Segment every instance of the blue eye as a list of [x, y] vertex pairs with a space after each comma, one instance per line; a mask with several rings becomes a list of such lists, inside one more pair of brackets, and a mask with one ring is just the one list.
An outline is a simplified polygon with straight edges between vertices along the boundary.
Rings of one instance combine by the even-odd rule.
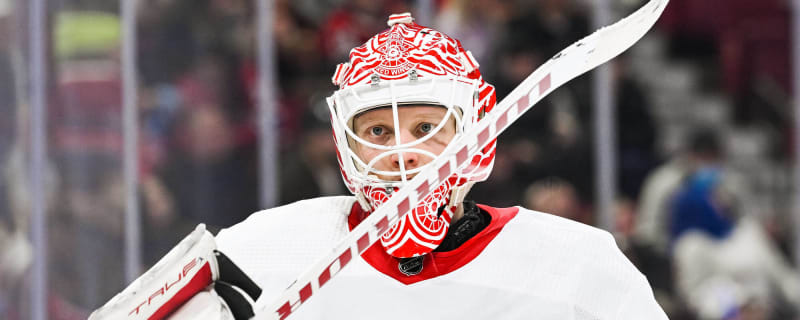
[[384, 129], [382, 127], [376, 126], [371, 128], [371, 134], [375, 136], [379, 136], [383, 134], [384, 133]]
[[420, 125], [419, 129], [424, 133], [428, 133], [432, 131], [434, 127], [432, 124], [428, 123], [424, 123]]

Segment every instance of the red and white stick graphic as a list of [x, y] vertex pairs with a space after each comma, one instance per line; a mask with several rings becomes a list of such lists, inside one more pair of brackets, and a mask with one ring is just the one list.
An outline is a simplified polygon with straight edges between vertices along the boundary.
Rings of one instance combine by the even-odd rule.
[[259, 302], [256, 319], [284, 319], [294, 312], [352, 260], [354, 256], [362, 253], [374, 243], [395, 222], [410, 211], [415, 204], [433, 190], [456, 170], [468, 164], [470, 157], [495, 138], [535, 104], [552, 91], [570, 80], [592, 69], [625, 51], [641, 38], [652, 26], [664, 10], [669, 0], [650, 0], [644, 6], [618, 22], [603, 28], [567, 47], [536, 70], [506, 97], [471, 130], [449, 145], [441, 155], [397, 192], [385, 203], [348, 234], [331, 252], [305, 272], [272, 304], [264, 306]]

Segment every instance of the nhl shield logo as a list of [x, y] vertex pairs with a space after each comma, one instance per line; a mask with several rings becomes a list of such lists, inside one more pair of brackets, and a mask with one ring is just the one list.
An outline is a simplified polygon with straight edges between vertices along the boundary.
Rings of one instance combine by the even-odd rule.
[[410, 258], [401, 258], [398, 264], [398, 268], [400, 272], [407, 276], [411, 276], [419, 274], [423, 268], [423, 264], [424, 256], [417, 256]]

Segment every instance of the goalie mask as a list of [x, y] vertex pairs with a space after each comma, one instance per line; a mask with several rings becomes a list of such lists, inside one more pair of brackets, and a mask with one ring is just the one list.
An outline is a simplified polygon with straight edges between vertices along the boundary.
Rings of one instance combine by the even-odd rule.
[[[366, 43], [351, 50], [350, 61], [338, 65], [332, 80], [340, 88], [327, 100], [331, 113], [331, 119], [341, 172], [348, 189], [354, 194], [365, 211], [372, 212], [437, 157], [444, 147], [476, 124], [495, 104], [495, 89], [482, 79], [476, 62], [469, 51], [465, 51], [458, 40], [449, 37], [440, 32], [415, 24], [409, 13], [390, 16], [388, 23], [390, 28], [369, 39]], [[380, 240], [388, 254], [401, 258], [423, 255], [435, 249], [444, 239], [454, 212], [473, 183], [485, 180], [491, 171], [495, 153], [495, 141], [473, 156], [469, 165], [441, 181], [440, 185], [386, 232]], [[371, 123], [369, 118], [378, 118], [378, 122]]]

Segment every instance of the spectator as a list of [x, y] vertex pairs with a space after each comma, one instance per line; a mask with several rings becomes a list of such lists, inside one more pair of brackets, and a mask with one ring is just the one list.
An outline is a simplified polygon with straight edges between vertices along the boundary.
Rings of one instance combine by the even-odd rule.
[[308, 116], [303, 122], [305, 128], [303, 137], [299, 144], [298, 152], [289, 154], [281, 160], [280, 181], [280, 203], [285, 204], [313, 197], [332, 195], [340, 195], [347, 192], [341, 178], [336, 158], [336, 151], [333, 144], [329, 124], [312, 116]]
[[233, 127], [225, 112], [215, 105], [204, 105], [185, 112], [177, 127], [177, 145], [172, 156], [158, 172], [158, 176], [165, 188], [171, 207], [175, 216], [195, 224], [201, 222], [207, 223], [211, 229], [228, 226], [246, 217], [248, 213], [258, 210], [258, 188], [255, 170], [255, 159], [252, 145], [235, 145]]
[[657, 158], [655, 154], [656, 136], [656, 123], [650, 113], [652, 108], [646, 92], [640, 83], [633, 78], [628, 69], [626, 56], [618, 58], [612, 65], [616, 91], [615, 121], [617, 128], [617, 147], [619, 186], [621, 195], [629, 199], [638, 199], [643, 182], [647, 175], [656, 165]]
[[671, 234], [673, 238], [674, 261], [678, 294], [701, 319], [787, 319], [796, 317], [800, 303], [800, 275], [784, 258], [758, 222], [751, 215], [735, 215], [737, 197], [723, 190], [724, 171], [705, 167], [691, 175], [677, 193], [672, 211]]
[[697, 169], [717, 162], [722, 152], [719, 142], [715, 133], [706, 129], [701, 129], [691, 133], [685, 151], [676, 155], [666, 163], [654, 170], [645, 180], [638, 207], [638, 217], [634, 232], [636, 241], [643, 246], [649, 247], [658, 254], [664, 256], [668, 255], [669, 239], [670, 217], [669, 213], [671, 200], [686, 177]]
[[640, 194], [634, 226], [630, 244], [634, 256], [633, 261], [648, 278], [652, 284], [658, 300], [664, 306], [666, 312], [672, 317], [683, 318], [686, 313], [673, 285], [674, 277], [671, 266], [672, 258], [669, 249], [670, 216], [671, 202], [686, 177], [697, 168], [713, 162], [721, 156], [722, 150], [715, 133], [704, 128], [691, 133], [684, 151], [674, 156], [669, 161], [652, 171], [644, 181], [643, 188]]
[[590, 224], [591, 220], [587, 212], [583, 209], [576, 192], [575, 188], [570, 184], [562, 179], [551, 177], [531, 184], [525, 191], [523, 205], [527, 208], [560, 216], [568, 219]]
[[123, 250], [124, 226], [124, 187], [119, 158], [114, 155], [102, 154], [79, 154], [62, 159], [62, 166], [69, 163], [70, 169], [64, 171], [64, 186], [58, 196], [55, 215], [49, 220], [50, 235], [48, 247], [51, 252], [50, 272], [53, 276], [54, 291], [64, 298], [52, 297], [54, 305], [62, 307], [73, 306], [85, 312], [101, 305], [106, 298], [112, 295], [124, 285], [123, 262], [119, 257]]

